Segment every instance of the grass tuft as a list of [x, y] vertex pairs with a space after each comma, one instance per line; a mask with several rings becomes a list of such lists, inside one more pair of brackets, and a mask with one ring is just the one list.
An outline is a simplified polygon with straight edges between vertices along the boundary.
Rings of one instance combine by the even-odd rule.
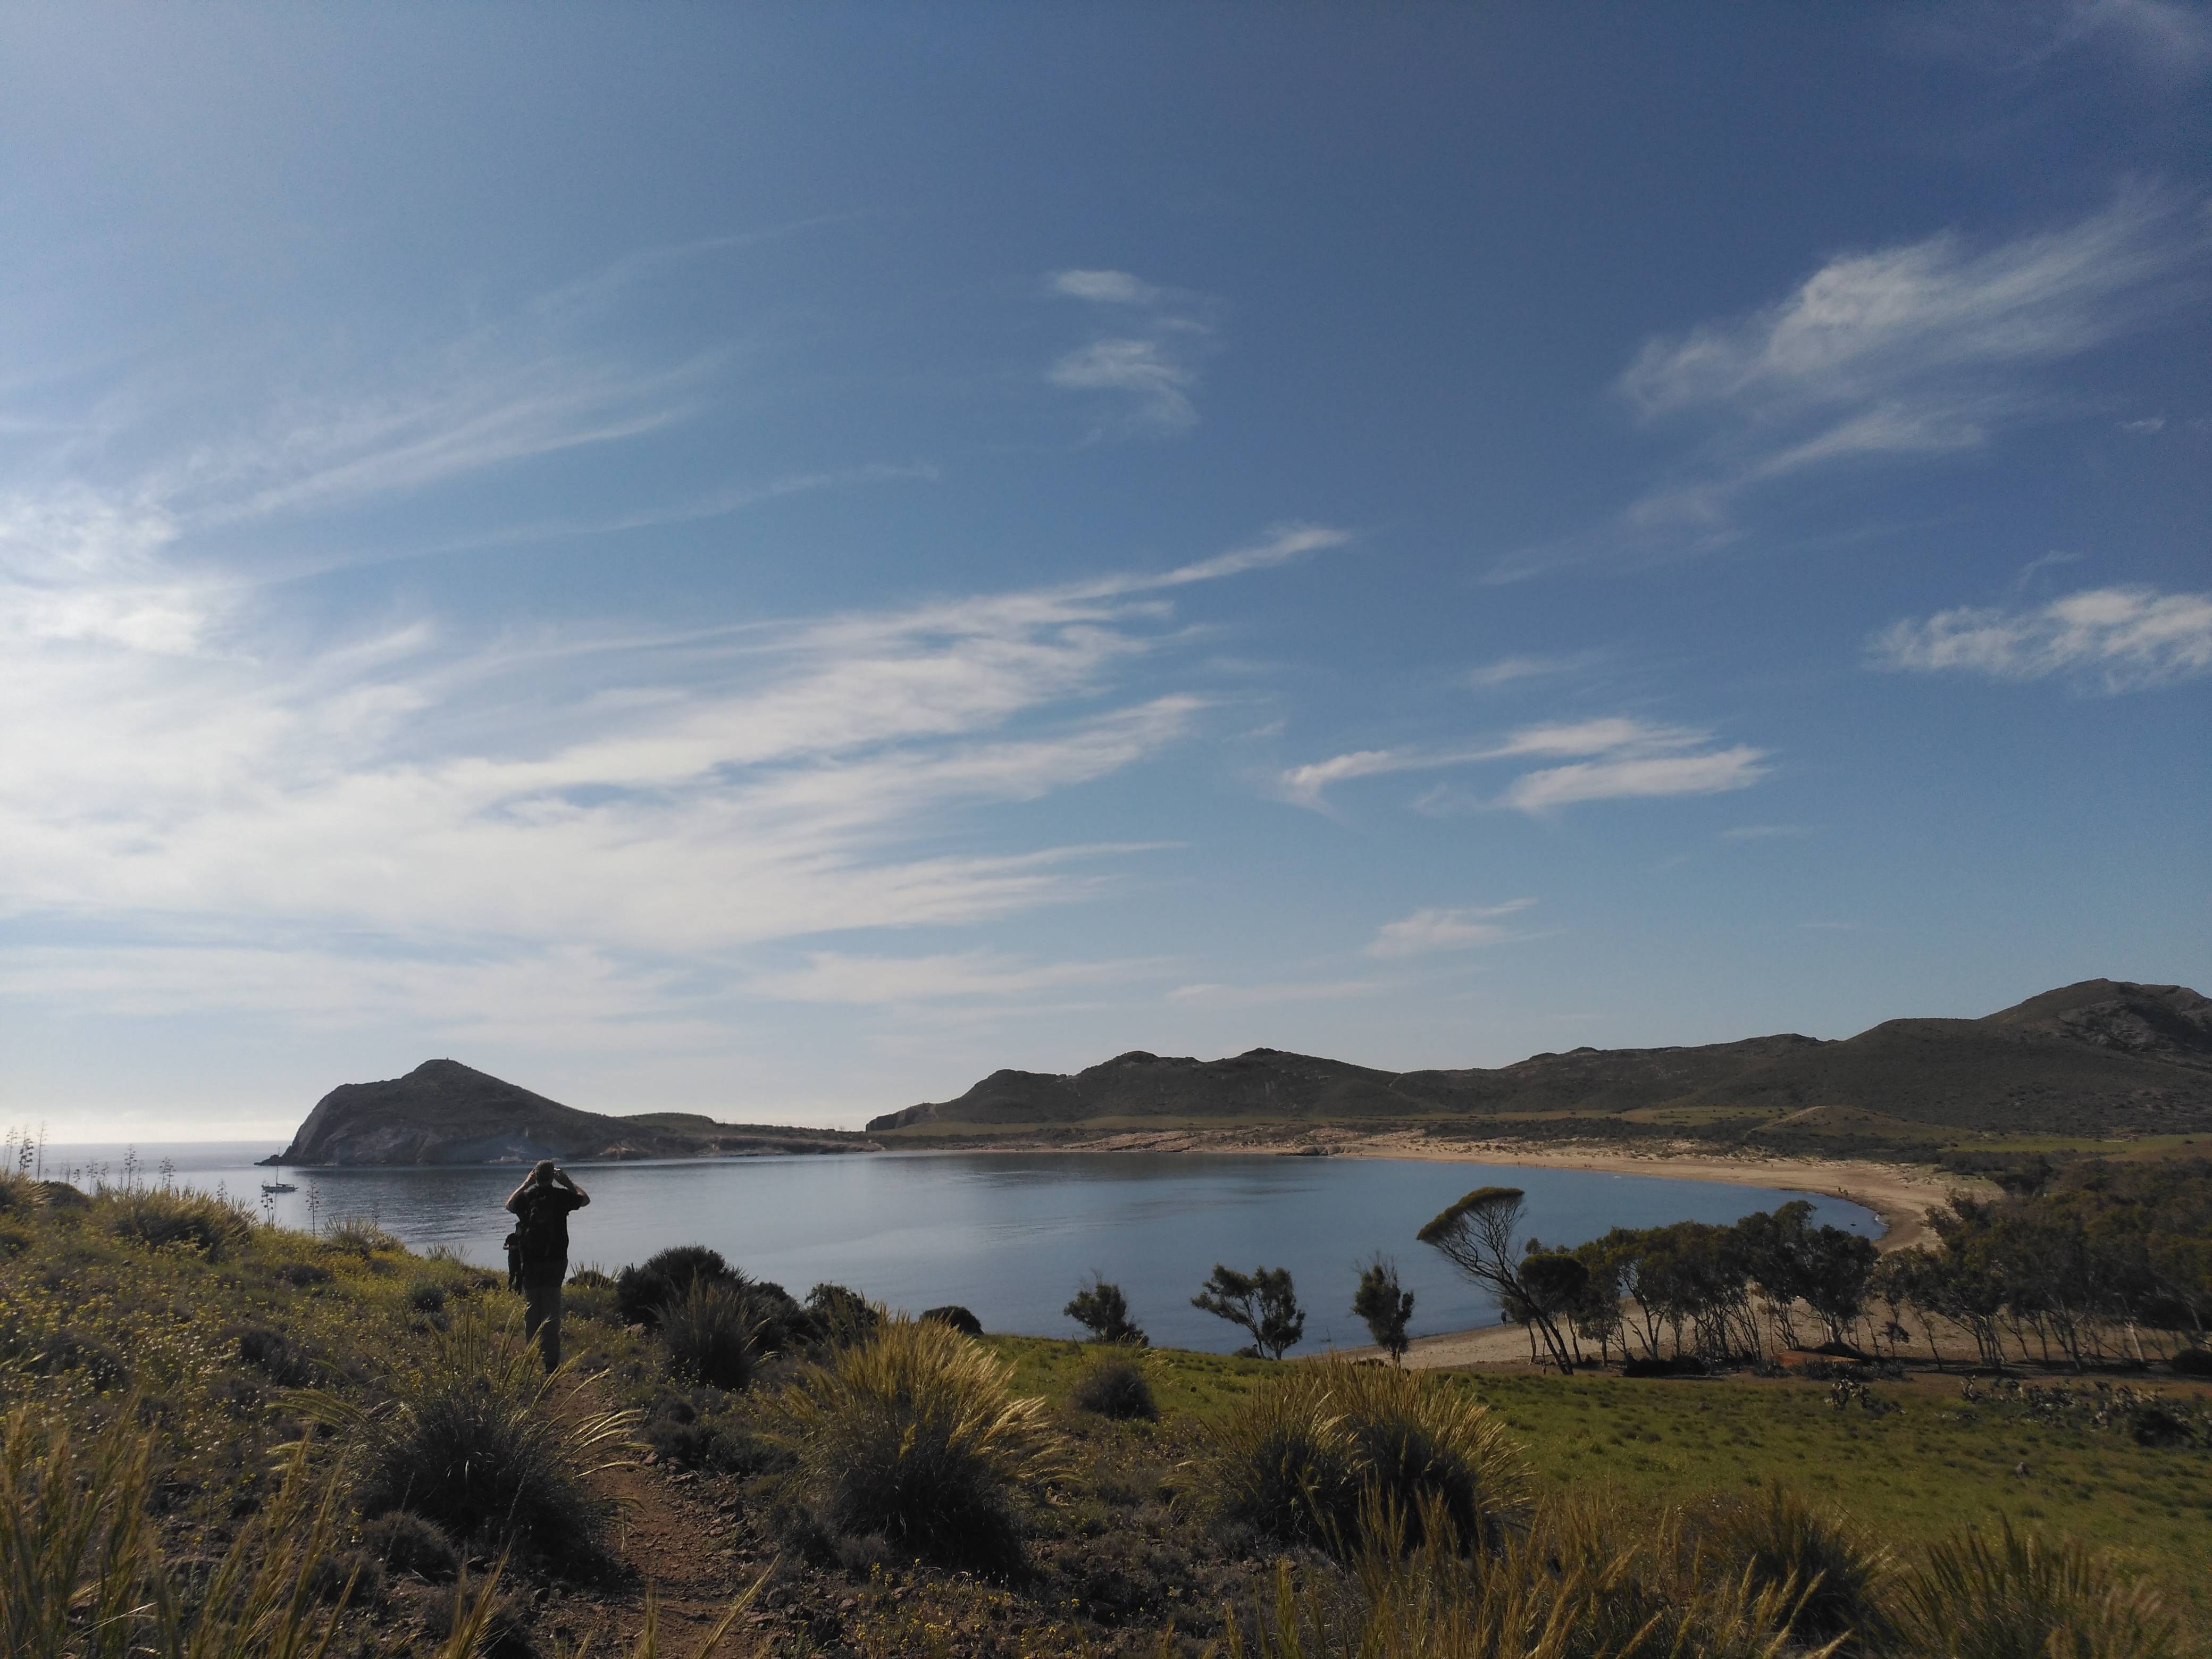
[[294, 1395], [293, 1403], [308, 1419], [352, 1430], [361, 1441], [364, 1471], [359, 1492], [362, 1511], [370, 1518], [402, 1510], [422, 1516], [464, 1541], [516, 1549], [561, 1565], [589, 1565], [597, 1557], [605, 1521], [603, 1507], [586, 1490], [585, 1475], [626, 1445], [635, 1413], [586, 1411], [568, 1365], [548, 1376], [516, 1321], [476, 1304], [465, 1306], [435, 1339], [429, 1358], [387, 1413], [370, 1413], [327, 1393]]
[[1159, 1409], [1146, 1365], [1135, 1351], [1109, 1351], [1092, 1362], [1070, 1389], [1069, 1401], [1076, 1408], [1115, 1420], [1158, 1420]]
[[671, 1370], [678, 1376], [731, 1391], [743, 1390], [752, 1382], [763, 1355], [766, 1321], [745, 1291], [704, 1277], [694, 1279], [681, 1293], [662, 1305], [659, 1322], [659, 1334], [666, 1348]]
[[198, 1193], [157, 1190], [134, 1190], [109, 1194], [109, 1224], [118, 1237], [152, 1249], [181, 1245], [211, 1260], [222, 1260], [249, 1237], [252, 1225], [246, 1216], [231, 1204]]
[[2077, 1540], [2054, 1541], [2014, 1532], [2008, 1520], [1996, 1542], [1979, 1531], [1969, 1531], [1929, 1547], [1923, 1562], [1901, 1575], [1897, 1598], [1911, 1651], [1931, 1659], [2040, 1659], [2045, 1655], [2071, 1659], [2164, 1659], [2184, 1652], [2177, 1627], [2151, 1589], [2123, 1576], [2106, 1557], [2093, 1553]]
[[1009, 1366], [948, 1325], [898, 1316], [884, 1318], [872, 1337], [799, 1374], [777, 1401], [775, 1437], [796, 1457], [799, 1487], [835, 1531], [851, 1536], [879, 1534], [895, 1546], [951, 1562], [988, 1566], [1006, 1565], [1018, 1554], [1013, 1504], [1022, 1488], [1060, 1472], [1061, 1444], [1043, 1422], [1043, 1401], [1012, 1396]]

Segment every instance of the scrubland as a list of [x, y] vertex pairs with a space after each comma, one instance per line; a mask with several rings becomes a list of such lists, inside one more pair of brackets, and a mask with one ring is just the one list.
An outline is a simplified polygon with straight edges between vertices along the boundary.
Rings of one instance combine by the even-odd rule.
[[409, 1252], [358, 1219], [313, 1236], [261, 1227], [218, 1201], [160, 1192], [82, 1194], [11, 1178], [0, 1184], [0, 1654], [579, 1653], [955, 1654], [1550, 1655], [1650, 1654], [2145, 1655], [2195, 1651], [2212, 1618], [2200, 1581], [2212, 1551], [2212, 1407], [2201, 1383], [2148, 1371], [2008, 1378], [1986, 1372], [1680, 1376], [1410, 1374], [1340, 1362], [1275, 1362], [959, 1332], [887, 1313], [843, 1286], [793, 1297], [705, 1257], [577, 1279], [569, 1293], [568, 1364], [549, 1379], [520, 1341], [518, 1300], [489, 1273]]

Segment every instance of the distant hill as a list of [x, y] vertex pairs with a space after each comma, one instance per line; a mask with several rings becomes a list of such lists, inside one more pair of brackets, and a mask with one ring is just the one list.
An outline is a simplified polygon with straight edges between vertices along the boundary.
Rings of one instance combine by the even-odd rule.
[[1896, 1019], [1840, 1042], [1785, 1034], [1698, 1047], [1545, 1053], [1504, 1067], [1392, 1073], [1263, 1048], [1212, 1062], [1132, 1052], [1069, 1076], [1000, 1070], [952, 1101], [917, 1104], [870, 1121], [872, 1133], [938, 1126], [1045, 1126], [1121, 1119], [1255, 1119], [1286, 1122], [1373, 1119], [1536, 1120], [1551, 1115], [1709, 1121], [1737, 1115], [1747, 1123], [1796, 1123], [1806, 1132], [1881, 1131], [1893, 1139], [1899, 1125], [1941, 1130], [2098, 1135], [2212, 1130], [2212, 1001], [2188, 988], [2095, 980], [2049, 992], [1981, 1019]]
[[568, 1161], [618, 1158], [702, 1157], [868, 1150], [871, 1143], [850, 1133], [720, 1123], [703, 1116], [673, 1112], [617, 1117], [574, 1109], [449, 1059], [430, 1060], [398, 1079], [340, 1085], [313, 1108], [288, 1148], [270, 1163], [306, 1165], [404, 1165], [533, 1162], [544, 1157]]

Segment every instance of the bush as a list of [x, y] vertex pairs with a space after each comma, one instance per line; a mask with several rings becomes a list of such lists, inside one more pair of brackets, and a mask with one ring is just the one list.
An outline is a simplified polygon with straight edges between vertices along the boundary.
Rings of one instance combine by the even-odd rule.
[[979, 1318], [969, 1310], [959, 1304], [945, 1304], [924, 1310], [919, 1316], [921, 1320], [940, 1322], [964, 1335], [976, 1338], [983, 1334], [983, 1328]]
[[661, 1250], [641, 1264], [623, 1267], [615, 1279], [617, 1305], [623, 1323], [658, 1326], [662, 1307], [681, 1297], [699, 1279], [727, 1285], [736, 1283], [738, 1278], [719, 1252], [702, 1245], [682, 1245]]
[[217, 1261], [244, 1243], [250, 1235], [251, 1224], [246, 1217], [228, 1203], [196, 1193], [143, 1190], [110, 1194], [111, 1225], [117, 1236], [154, 1249], [179, 1244]]
[[2148, 1589], [2124, 1580], [2105, 1557], [2093, 1554], [2076, 1540], [2058, 1543], [2015, 1533], [2006, 1520], [1996, 1544], [1978, 1532], [1968, 1532], [1930, 1547], [1925, 1563], [1902, 1574], [1896, 1601], [1912, 1652], [1939, 1659], [2039, 1659], [2045, 1655], [2067, 1655], [2071, 1659], [2160, 1659], [2183, 1652], [2176, 1625]]
[[1095, 1274], [1091, 1281], [1082, 1285], [1063, 1310], [1064, 1315], [1091, 1330], [1093, 1340], [1146, 1346], [1149, 1338], [1131, 1319], [1126, 1296], [1120, 1287]]
[[404, 1249], [401, 1242], [368, 1216], [356, 1215], [334, 1216], [324, 1229], [320, 1237], [325, 1247], [336, 1252], [357, 1255], [365, 1261], [377, 1252]]
[[2171, 1370], [2179, 1375], [2198, 1376], [2212, 1376], [2212, 1349], [2190, 1348], [2176, 1352], [2168, 1362]]
[[1758, 1496], [1728, 1500], [1707, 1518], [1703, 1542], [1730, 1571], [1747, 1574], [1754, 1587], [1784, 1589], [1796, 1604], [1788, 1630], [1798, 1640], [1824, 1643], [1848, 1638], [1850, 1651], [1883, 1651], [1894, 1633], [1885, 1601], [1892, 1564], [1887, 1552], [1839, 1514], [1815, 1510], [1801, 1496], [1777, 1484]]
[[666, 1348], [670, 1367], [678, 1376], [725, 1389], [741, 1390], [750, 1385], [759, 1366], [766, 1322], [749, 1293], [726, 1283], [702, 1278], [694, 1279], [680, 1296], [662, 1305], [659, 1313], [659, 1334]]
[[224, 1334], [234, 1342], [239, 1359], [279, 1385], [294, 1388], [308, 1382], [313, 1376], [313, 1365], [284, 1333], [265, 1325], [249, 1324], [231, 1327]]
[[752, 1435], [747, 1426], [729, 1413], [702, 1410], [701, 1402], [667, 1394], [656, 1401], [645, 1424], [641, 1437], [657, 1455], [674, 1465], [736, 1474], [758, 1474], [771, 1465], [775, 1455]]
[[1042, 1422], [1043, 1401], [1012, 1397], [1010, 1367], [941, 1322], [885, 1319], [873, 1337], [800, 1374], [779, 1399], [773, 1437], [796, 1458], [798, 1486], [834, 1530], [849, 1536], [879, 1534], [895, 1546], [956, 1563], [1003, 1566], [1018, 1553], [1012, 1504], [1018, 1491], [1059, 1472], [1060, 1444]]
[[447, 1292], [444, 1285], [434, 1279], [418, 1278], [410, 1281], [404, 1292], [407, 1305], [416, 1312], [434, 1316], [444, 1311], [447, 1298]]
[[428, 1520], [403, 1510], [394, 1510], [367, 1522], [362, 1528], [362, 1547], [391, 1571], [411, 1573], [434, 1583], [455, 1578], [461, 1566], [459, 1553], [446, 1533]]
[[549, 1375], [516, 1322], [471, 1305], [438, 1338], [428, 1364], [399, 1390], [400, 1397], [390, 1413], [375, 1416], [331, 1395], [309, 1396], [300, 1402], [304, 1416], [352, 1431], [362, 1443], [364, 1472], [359, 1492], [362, 1511], [371, 1518], [404, 1509], [436, 1522], [455, 1538], [490, 1547], [509, 1546], [556, 1562], [586, 1563], [594, 1559], [605, 1515], [583, 1486], [586, 1462], [614, 1448], [635, 1420], [632, 1413], [586, 1413], [569, 1382], [569, 1366]]
[[1070, 1402], [1079, 1409], [1117, 1420], [1156, 1420], [1159, 1414], [1151, 1381], [1142, 1363], [1128, 1353], [1108, 1353], [1093, 1363], [1072, 1387]]
[[817, 1283], [808, 1293], [805, 1304], [821, 1340], [839, 1348], [865, 1340], [874, 1333], [881, 1317], [877, 1309], [856, 1291], [835, 1283]]
[[1362, 1504], [1371, 1504], [1398, 1517], [1417, 1541], [1425, 1535], [1425, 1516], [1438, 1516], [1468, 1546], [1495, 1539], [1505, 1512], [1519, 1501], [1525, 1476], [1504, 1434], [1486, 1408], [1462, 1389], [1420, 1373], [1334, 1359], [1300, 1367], [1256, 1392], [1213, 1432], [1212, 1467], [1221, 1512], [1279, 1540], [1314, 1541], [1340, 1551], [1352, 1547], [1362, 1534]]

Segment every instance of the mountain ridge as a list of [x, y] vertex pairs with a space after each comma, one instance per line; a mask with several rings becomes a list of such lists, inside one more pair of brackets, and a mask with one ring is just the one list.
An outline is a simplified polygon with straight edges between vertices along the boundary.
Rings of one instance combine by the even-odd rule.
[[1393, 1072], [1265, 1048], [1208, 1062], [1133, 1050], [1071, 1075], [1000, 1070], [951, 1101], [919, 1103], [871, 1120], [868, 1133], [890, 1133], [931, 1124], [1000, 1127], [1074, 1124], [1101, 1118], [1279, 1116], [1288, 1121], [1419, 1115], [1478, 1119], [1519, 1115], [1748, 1111], [1781, 1116], [1829, 1106], [1954, 1131], [2107, 1132], [2136, 1133], [2212, 1127], [2212, 1000], [2185, 987], [2096, 979], [2055, 988], [1979, 1019], [1895, 1018], [1836, 1041], [1784, 1032], [1708, 1045], [1540, 1053], [1506, 1066]]

